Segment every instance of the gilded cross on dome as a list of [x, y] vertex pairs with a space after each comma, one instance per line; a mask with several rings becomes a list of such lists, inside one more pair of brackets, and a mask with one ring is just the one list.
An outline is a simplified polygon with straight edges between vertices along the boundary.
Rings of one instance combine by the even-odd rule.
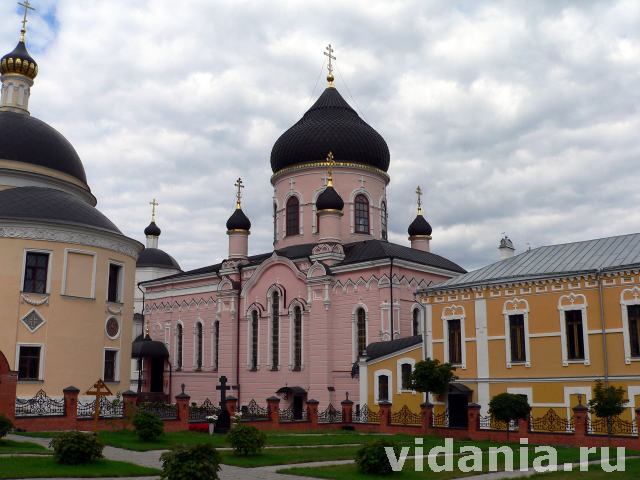
[[423, 194], [423, 192], [420, 186], [419, 185], [416, 189], [415, 193], [417, 194], [417, 211], [418, 215], [422, 215], [423, 212], [422, 207], [422, 202], [421, 198]]
[[151, 202], [148, 203], [152, 206], [152, 221], [155, 222], [156, 216], [156, 207], [160, 205], [154, 197]]
[[324, 54], [324, 55], [328, 57], [328, 73], [327, 80], [330, 87], [334, 86], [333, 85], [334, 78], [333, 73], [333, 67], [332, 60], [336, 60], [336, 58], [333, 54], [334, 50], [331, 46], [331, 44], [329, 44], [326, 48]]
[[241, 189], [245, 187], [244, 186], [242, 182], [242, 179], [239, 177], [234, 185], [237, 189], [236, 198], [236, 209], [240, 209], [241, 207], [241, 198], [242, 194]]
[[327, 178], [327, 186], [329, 187], [333, 186], [333, 169], [336, 163], [333, 154], [330, 150], [327, 156], [328, 169], [327, 172], [328, 173]]
[[28, 20], [27, 21], [28, 10], [32, 10], [35, 11], [35, 10], [31, 5], [29, 1], [30, 0], [24, 0], [24, 2], [18, 2], [18, 5], [24, 7], [24, 13], [22, 23], [22, 28], [20, 34], [20, 41], [23, 42], [25, 41], [26, 27]]

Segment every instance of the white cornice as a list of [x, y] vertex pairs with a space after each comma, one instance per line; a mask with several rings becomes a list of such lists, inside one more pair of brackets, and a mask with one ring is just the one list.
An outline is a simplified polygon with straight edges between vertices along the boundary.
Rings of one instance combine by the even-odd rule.
[[218, 288], [218, 283], [214, 284], [211, 284], [188, 288], [167, 289], [158, 291], [149, 292], [145, 293], [145, 300], [154, 300], [162, 298], [171, 297], [209, 293], [217, 292]]

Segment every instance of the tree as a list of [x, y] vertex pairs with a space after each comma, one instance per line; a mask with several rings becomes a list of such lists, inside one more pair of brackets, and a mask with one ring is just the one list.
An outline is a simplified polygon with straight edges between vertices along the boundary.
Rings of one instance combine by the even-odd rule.
[[442, 394], [446, 393], [448, 388], [449, 383], [457, 379], [454, 373], [455, 369], [450, 363], [440, 363], [439, 360], [427, 358], [426, 360], [416, 363], [410, 379], [412, 389], [423, 393]]
[[516, 421], [520, 419], [526, 419], [531, 411], [531, 408], [525, 395], [515, 394], [505, 392], [497, 395], [492, 398], [489, 404], [489, 414], [495, 419], [506, 423], [507, 441], [509, 440], [509, 425], [511, 421]]
[[613, 417], [620, 415], [624, 410], [625, 406], [628, 402], [628, 399], [625, 399], [625, 389], [622, 387], [616, 387], [612, 385], [605, 386], [603, 382], [599, 380], [595, 383], [593, 390], [593, 398], [588, 403], [591, 412], [598, 417], [607, 419], [607, 431], [609, 438], [612, 433], [612, 425]]

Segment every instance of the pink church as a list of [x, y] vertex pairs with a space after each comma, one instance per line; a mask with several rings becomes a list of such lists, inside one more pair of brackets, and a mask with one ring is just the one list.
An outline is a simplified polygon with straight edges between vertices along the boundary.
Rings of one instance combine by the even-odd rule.
[[221, 263], [144, 282], [144, 318], [154, 344], [165, 343], [169, 356], [163, 372], [159, 366], [154, 373], [146, 367], [147, 391], [151, 384], [168, 396], [179, 392], [182, 383], [194, 401], [219, 400], [218, 377], [226, 376], [240, 407], [254, 399], [263, 406], [266, 398], [277, 395], [282, 398], [281, 407], [300, 412], [306, 400], [315, 399], [323, 406], [339, 404], [346, 394], [357, 404], [359, 395], [358, 379], [352, 377], [353, 365], [369, 344], [422, 334], [422, 310], [414, 298], [415, 290], [463, 273], [464, 269], [447, 259], [430, 252], [431, 228], [418, 205], [418, 214], [408, 229], [411, 248], [387, 241], [387, 191], [390, 156], [385, 139], [359, 117], [334, 87], [331, 72], [326, 89], [306, 114], [277, 140], [271, 152], [274, 251], [248, 256], [248, 245], [251, 223], [241, 209], [241, 179], [236, 185], [238, 193], [237, 207], [227, 222], [229, 245], [227, 259]]

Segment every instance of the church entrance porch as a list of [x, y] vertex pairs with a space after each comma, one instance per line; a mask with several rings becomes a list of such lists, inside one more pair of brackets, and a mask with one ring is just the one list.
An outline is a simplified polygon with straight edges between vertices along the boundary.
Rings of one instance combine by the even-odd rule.
[[283, 400], [288, 401], [290, 406], [284, 410], [288, 409], [292, 420], [302, 420], [304, 417], [304, 406], [307, 396], [307, 391], [300, 386], [290, 387], [286, 386], [279, 389], [276, 393], [283, 396]]
[[468, 412], [467, 412], [469, 400], [471, 398], [472, 390], [460, 383], [453, 382], [449, 386], [447, 399], [447, 403], [449, 418], [449, 427], [460, 428], [468, 428]]

